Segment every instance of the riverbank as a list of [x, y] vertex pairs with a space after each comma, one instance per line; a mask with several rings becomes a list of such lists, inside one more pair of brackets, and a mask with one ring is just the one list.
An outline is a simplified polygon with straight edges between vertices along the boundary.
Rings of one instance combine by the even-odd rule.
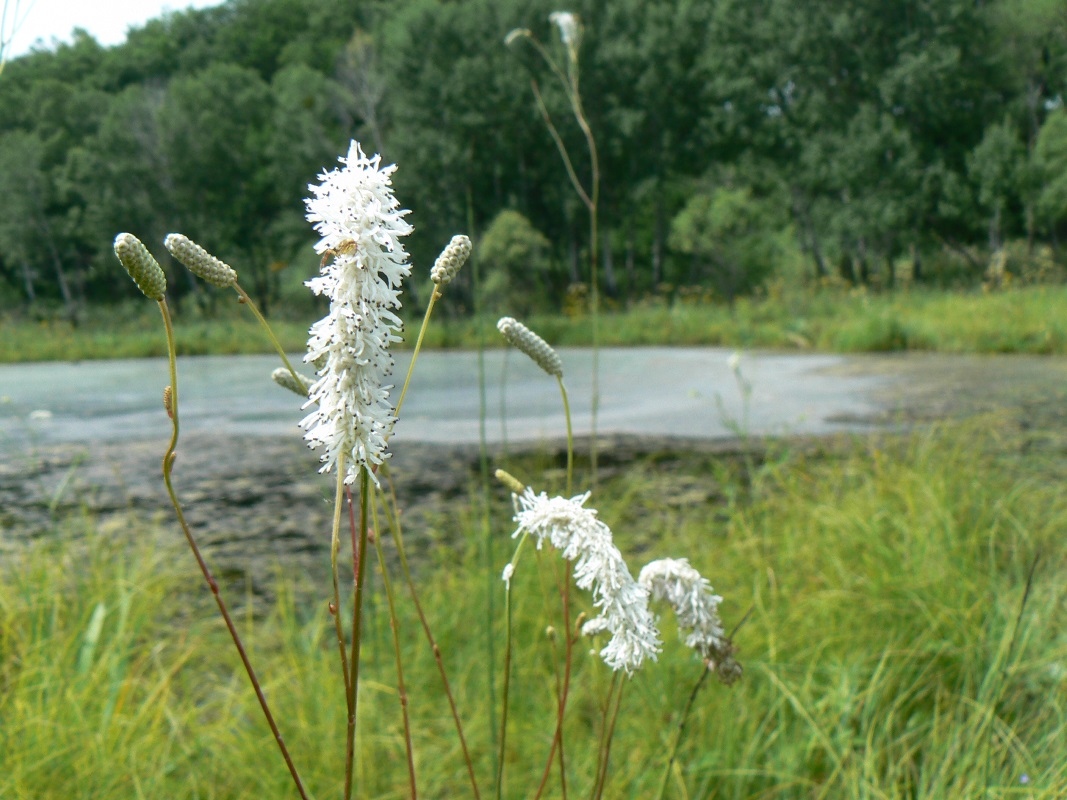
[[[799, 786], [842, 797], [870, 791], [892, 797], [913, 788], [946, 800], [1025, 790], [1036, 797], [1057, 797], [1067, 783], [1066, 721], [1061, 704], [1037, 701], [1062, 693], [1067, 650], [1057, 620], [1064, 601], [1064, 429], [1037, 432], [1028, 419], [999, 415], [896, 435], [851, 436], [696, 451], [680, 442], [605, 442], [599, 487], [591, 501], [633, 564], [664, 556], [687, 556], [723, 596], [722, 615], [739, 649], [745, 679], [730, 688], [710, 684], [697, 696], [671, 781], [689, 796], [790, 794]], [[42, 512], [54, 515], [32, 540], [0, 560], [4, 748], [0, 748], [0, 796], [141, 796], [151, 800], [198, 794], [244, 800], [293, 794], [238, 664], [163, 500], [157, 504], [158, 448], [123, 449], [135, 463], [133, 483], [99, 495], [97, 510], [87, 509], [75, 460], [55, 462], [38, 474]], [[316, 796], [330, 795], [339, 780], [345, 714], [326, 602], [326, 485], [314, 479], [314, 457], [293, 441], [244, 449], [235, 442], [188, 440], [179, 451], [178, 486], [236, 607], [260, 612], [237, 614], [295, 760]], [[419, 589], [451, 679], [483, 789], [492, 776], [492, 674], [498, 694], [503, 639], [500, 571], [514, 548], [508, 498], [494, 483], [483, 528], [476, 451], [445, 457], [428, 450], [397, 453], [395, 468], [408, 551], [416, 558]], [[537, 785], [551, 739], [553, 667], [545, 628], [560, 624], [552, 609], [554, 558], [524, 559], [514, 579], [519, 605], [507, 758], [509, 795]], [[663, 622], [665, 653], [631, 679], [619, 719], [609, 775], [609, 796], [653, 797], [669, 754], [669, 742], [649, 730], [673, 731], [700, 671], [669, 620]], [[359, 783], [368, 796], [400, 796], [403, 757], [388, 620], [379, 572], [370, 570], [362, 700]], [[462, 771], [434, 663], [408, 600], [400, 600], [399, 625], [420, 785], [427, 796], [459, 796]], [[600, 716], [594, 702], [608, 681], [583, 642], [575, 648], [574, 705], [566, 726], [569, 782], [577, 794], [593, 781]], [[492, 460], [550, 493], [562, 489], [561, 453], [554, 447]], [[219, 541], [215, 532], [236, 528], [244, 533]]]
[[[676, 298], [654, 297], [626, 309], [613, 309], [606, 299], [599, 334], [603, 346], [704, 345], [851, 353], [913, 350], [958, 353], [1067, 354], [1067, 286], [1036, 286], [995, 292], [912, 289], [874, 294], [863, 290], [776, 291], [760, 298], [742, 298], [732, 307]], [[95, 310], [76, 328], [65, 322], [21, 320], [11, 314], [0, 320], [0, 363], [160, 356], [166, 353], [159, 315], [149, 302], [118, 309]], [[235, 306], [230, 316], [176, 315], [177, 346], [181, 354], [246, 354], [271, 352], [270, 344], [251, 316]], [[431, 348], [475, 348], [482, 342], [491, 347], [502, 346], [494, 328], [496, 316], [482, 320], [450, 319], [444, 313], [435, 316], [424, 345]], [[592, 318], [582, 315], [533, 315], [526, 321], [555, 346], [589, 346], [592, 341]], [[304, 350], [309, 320], [276, 318], [271, 327], [290, 353]], [[413, 337], [421, 320], [408, 320], [409, 337]]]

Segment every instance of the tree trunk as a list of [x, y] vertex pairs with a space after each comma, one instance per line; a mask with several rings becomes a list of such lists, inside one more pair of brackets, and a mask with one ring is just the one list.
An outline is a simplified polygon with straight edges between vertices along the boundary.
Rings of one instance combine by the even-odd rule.
[[636, 288], [635, 271], [635, 246], [633, 229], [633, 225], [627, 225], [625, 257], [625, 270], [626, 276], [628, 297], [632, 297], [635, 293]]
[[618, 294], [618, 285], [614, 267], [610, 231], [604, 230], [602, 238], [603, 260], [605, 291], [608, 297], [615, 298]]
[[657, 191], [655, 206], [655, 215], [654, 236], [651, 255], [652, 265], [652, 281], [654, 290], [663, 280], [663, 256], [665, 232], [665, 215], [661, 195]]
[[802, 192], [795, 186], [792, 191], [793, 205], [793, 212], [798, 224], [798, 237], [801, 242], [801, 247], [811, 255], [815, 269], [815, 275], [817, 279], [826, 277], [829, 273], [820, 246], [818, 236], [811, 218], [810, 212], [804, 202]]
[[568, 262], [570, 283], [573, 285], [581, 282], [579, 270], [579, 254], [577, 242], [573, 236], [570, 236], [569, 243]]
[[28, 263], [24, 259], [21, 262], [21, 272], [27, 299], [31, 306], [36, 300], [36, 296], [32, 271]]

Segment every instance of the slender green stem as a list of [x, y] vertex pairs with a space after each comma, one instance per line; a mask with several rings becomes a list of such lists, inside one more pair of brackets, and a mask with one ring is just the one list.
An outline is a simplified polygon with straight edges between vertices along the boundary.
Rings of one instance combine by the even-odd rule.
[[349, 660], [351, 679], [348, 686], [348, 705], [349, 711], [346, 740], [345, 780], [344, 799], [351, 800], [357, 714], [362, 625], [362, 613], [365, 579], [366, 554], [368, 527], [369, 472], [367, 466], [363, 466], [360, 473], [361, 511], [358, 549], [353, 555], [355, 562], [355, 584], [353, 610], [351, 653]]
[[164, 483], [184, 535], [215, 601], [247, 674], [261, 708], [300, 796], [304, 800], [308, 800], [308, 795], [283, 739], [236, 627], [221, 594], [216, 580], [204, 559], [186, 519], [172, 482], [172, 472], [179, 431], [178, 393], [174, 334], [169, 309], [164, 298], [159, 304], [166, 331], [170, 375], [172, 435], [162, 463]]
[[679, 747], [690, 712], [696, 698], [711, 671], [706, 663], [701, 674], [690, 693], [678, 724], [671, 750], [661, 781], [659, 790], [656, 796], [657, 800], [661, 800], [664, 796], [675, 761]]
[[558, 750], [559, 757], [561, 789], [564, 796], [566, 795], [566, 777], [564, 751], [564, 736], [563, 727], [568, 699], [573, 660], [573, 638], [570, 634], [570, 607], [569, 598], [573, 564], [567, 561], [564, 573], [564, 580], [560, 582], [557, 574], [557, 586], [562, 599], [563, 613], [563, 630], [566, 631], [563, 687], [558, 692], [556, 730], [539, 786], [533, 800], [540, 798], [546, 786], [550, 774], [552, 761]]
[[594, 491], [597, 483], [598, 446], [597, 427], [600, 395], [599, 388], [599, 352], [600, 348], [599, 315], [598, 249], [599, 243], [598, 218], [599, 189], [600, 179], [598, 153], [593, 135], [585, 115], [578, 86], [578, 65], [576, 52], [572, 51], [570, 76], [572, 84], [569, 94], [575, 118], [585, 137], [590, 156], [591, 172], [588, 208], [590, 228], [590, 302], [591, 308], [593, 357], [592, 378], [591, 441], [591, 483]]
[[606, 743], [603, 757], [597, 781], [597, 788], [594, 800], [600, 800], [605, 788], [612, 744], [614, 739], [614, 732], [622, 700], [623, 693], [626, 685], [625, 681], [621, 681], [616, 695], [614, 708], [606, 735]]
[[590, 796], [590, 800], [596, 797], [600, 784], [600, 777], [604, 770], [605, 754], [607, 750], [607, 743], [611, 709], [615, 691], [619, 683], [618, 671], [613, 671], [611, 684], [603, 705], [601, 723], [601, 736], [598, 744], [596, 774]]
[[579, 86], [579, 69], [576, 49], [570, 49], [567, 74], [563, 72], [540, 43], [531, 37], [532, 42], [543, 58], [559, 79], [570, 102], [573, 115], [583, 134], [589, 153], [591, 174], [589, 191], [584, 187], [578, 177], [569, 154], [544, 101], [536, 79], [531, 79], [531, 86], [540, 112], [559, 152], [572, 185], [588, 211], [590, 228], [590, 304], [592, 323], [593, 354], [590, 459], [592, 489], [596, 489], [598, 468], [598, 439], [597, 435], [600, 393], [599, 388], [599, 351], [600, 347], [599, 314], [598, 246], [599, 242], [598, 213], [600, 174], [598, 153], [594, 137], [583, 108]]
[[394, 412], [394, 416], [398, 416], [407, 393], [417, 358], [421, 350], [422, 345], [432, 312], [437, 299], [441, 296], [435, 283], [431, 295], [416, 342], [400, 396]]
[[448, 700], [471, 783], [474, 800], [480, 800], [480, 792], [478, 787], [473, 764], [456, 703], [444, 665], [441, 650], [433, 635], [424, 611], [412, 576], [403, 542], [402, 528], [399, 516], [395, 510], [398, 506], [394, 486], [387, 468], [383, 468], [383, 473], [389, 484], [392, 507], [388, 504], [383, 504], [397, 549], [403, 573], [425, 635], [433, 653], [446, 696]]
[[573, 494], [573, 476], [574, 444], [571, 411], [568, 396], [562, 377], [558, 377], [558, 379], [565, 416], [567, 435], [567, 460], [566, 483], [566, 493], [569, 498]]
[[412, 800], [417, 799], [417, 784], [410, 722], [408, 708], [408, 699], [404, 677], [401, 646], [399, 636], [399, 623], [396, 612], [395, 599], [381, 544], [381, 529], [378, 522], [377, 505], [372, 503], [372, 512], [374, 516], [374, 529], [376, 534], [374, 538], [375, 547], [381, 572], [388, 605], [395, 657], [398, 693], [402, 716], [409, 777], [410, 796]]
[[[472, 252], [469, 261], [478, 346], [477, 357], [479, 402], [479, 445], [480, 513], [482, 528], [482, 553], [485, 583], [485, 610], [483, 632], [486, 665], [496, 665], [494, 627], [496, 611], [496, 585], [497, 575], [494, 563], [494, 541], [491, 519], [489, 455], [486, 430], [487, 416], [487, 391], [485, 349], [485, 320], [482, 314], [482, 306], [480, 261], [476, 252]], [[496, 684], [497, 677], [491, 668], [487, 673], [488, 728], [490, 735], [490, 748], [495, 761], [497, 757]], [[473, 237], [475, 232], [472, 190], [468, 182], [467, 199], [468, 230]], [[507, 435], [502, 438], [505, 457], [507, 452]], [[494, 776], [498, 766], [494, 761], [492, 767]], [[501, 411], [503, 425], [503, 404]]]
[[[340, 603], [338, 558], [340, 549], [340, 522], [343, 497], [345, 468], [343, 452], [338, 456], [337, 476], [331, 537], [331, 569], [333, 596], [332, 605], [332, 613], [340, 656], [345, 691], [346, 703], [350, 702], [349, 689], [351, 678], [341, 616], [342, 612]], [[350, 705], [347, 710], [351, 713]]]
[[568, 152], [545, 104], [536, 79], [531, 79], [531, 84], [539, 110], [553, 140], [562, 159], [569, 178], [573, 187], [585, 206], [590, 209], [593, 200], [581, 184], [575, 171]]
[[506, 745], [510, 692], [511, 665], [513, 649], [512, 606], [513, 601], [512, 586], [520, 555], [528, 536], [524, 531], [509, 563], [509, 576], [505, 583], [505, 634], [504, 667], [498, 759], [496, 779], [496, 800], [501, 800], [506, 760]]
[[276, 336], [264, 317], [250, 297], [240, 285], [234, 282], [234, 288], [241, 299], [241, 303], [249, 308], [265, 330], [269, 338], [282, 360], [285, 366], [290, 372], [299, 386], [302, 382], [299, 375], [289, 360]]

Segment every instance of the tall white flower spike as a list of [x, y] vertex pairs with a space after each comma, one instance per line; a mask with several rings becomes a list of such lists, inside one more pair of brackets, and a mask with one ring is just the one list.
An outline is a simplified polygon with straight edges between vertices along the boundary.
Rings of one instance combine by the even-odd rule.
[[573, 575], [578, 588], [592, 592], [602, 626], [613, 637], [599, 653], [605, 663], [614, 670], [623, 670], [631, 675], [647, 659], [655, 660], [660, 649], [660, 638], [648, 605], [648, 591], [633, 579], [619, 550], [614, 546], [610, 528], [596, 517], [596, 510], [584, 508], [589, 492], [570, 499], [537, 494], [528, 488], [517, 496], [515, 520], [519, 526], [513, 537], [527, 532], [535, 537], [539, 549], [546, 539], [566, 560], [575, 562]]
[[339, 159], [344, 166], [319, 175], [321, 183], [308, 186], [313, 196], [306, 201], [308, 217], [321, 237], [315, 250], [324, 256], [319, 276], [305, 284], [315, 293], [330, 298], [329, 314], [311, 327], [305, 361], [312, 364], [325, 358], [304, 408], [318, 407], [300, 423], [310, 448], [324, 447], [322, 472], [330, 472], [343, 454], [346, 468], [345, 483], [354, 484], [363, 466], [370, 470], [387, 458], [386, 443], [396, 420], [388, 397], [393, 385], [386, 384], [394, 364], [388, 348], [391, 343], [400, 341], [401, 319], [393, 312], [400, 307], [401, 282], [409, 274], [408, 255], [399, 239], [413, 230], [392, 191], [391, 178], [395, 165], [380, 168], [380, 155], [368, 159], [357, 142], [352, 141], [348, 155]]

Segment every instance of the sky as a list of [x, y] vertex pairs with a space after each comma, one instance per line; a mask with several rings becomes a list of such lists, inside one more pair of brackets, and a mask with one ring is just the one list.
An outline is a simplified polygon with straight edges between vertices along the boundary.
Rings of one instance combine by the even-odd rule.
[[[114, 45], [124, 41], [128, 27], [139, 26], [166, 11], [181, 10], [191, 7], [202, 8], [220, 4], [222, 0], [0, 0], [0, 9], [6, 8], [1, 34], [6, 38], [10, 37], [10, 48], [6, 57], [14, 58], [29, 51], [34, 43], [40, 39], [49, 47], [53, 38], [69, 42], [74, 28], [82, 27], [104, 46]], [[11, 31], [16, 9], [21, 25], [12, 35]]]

